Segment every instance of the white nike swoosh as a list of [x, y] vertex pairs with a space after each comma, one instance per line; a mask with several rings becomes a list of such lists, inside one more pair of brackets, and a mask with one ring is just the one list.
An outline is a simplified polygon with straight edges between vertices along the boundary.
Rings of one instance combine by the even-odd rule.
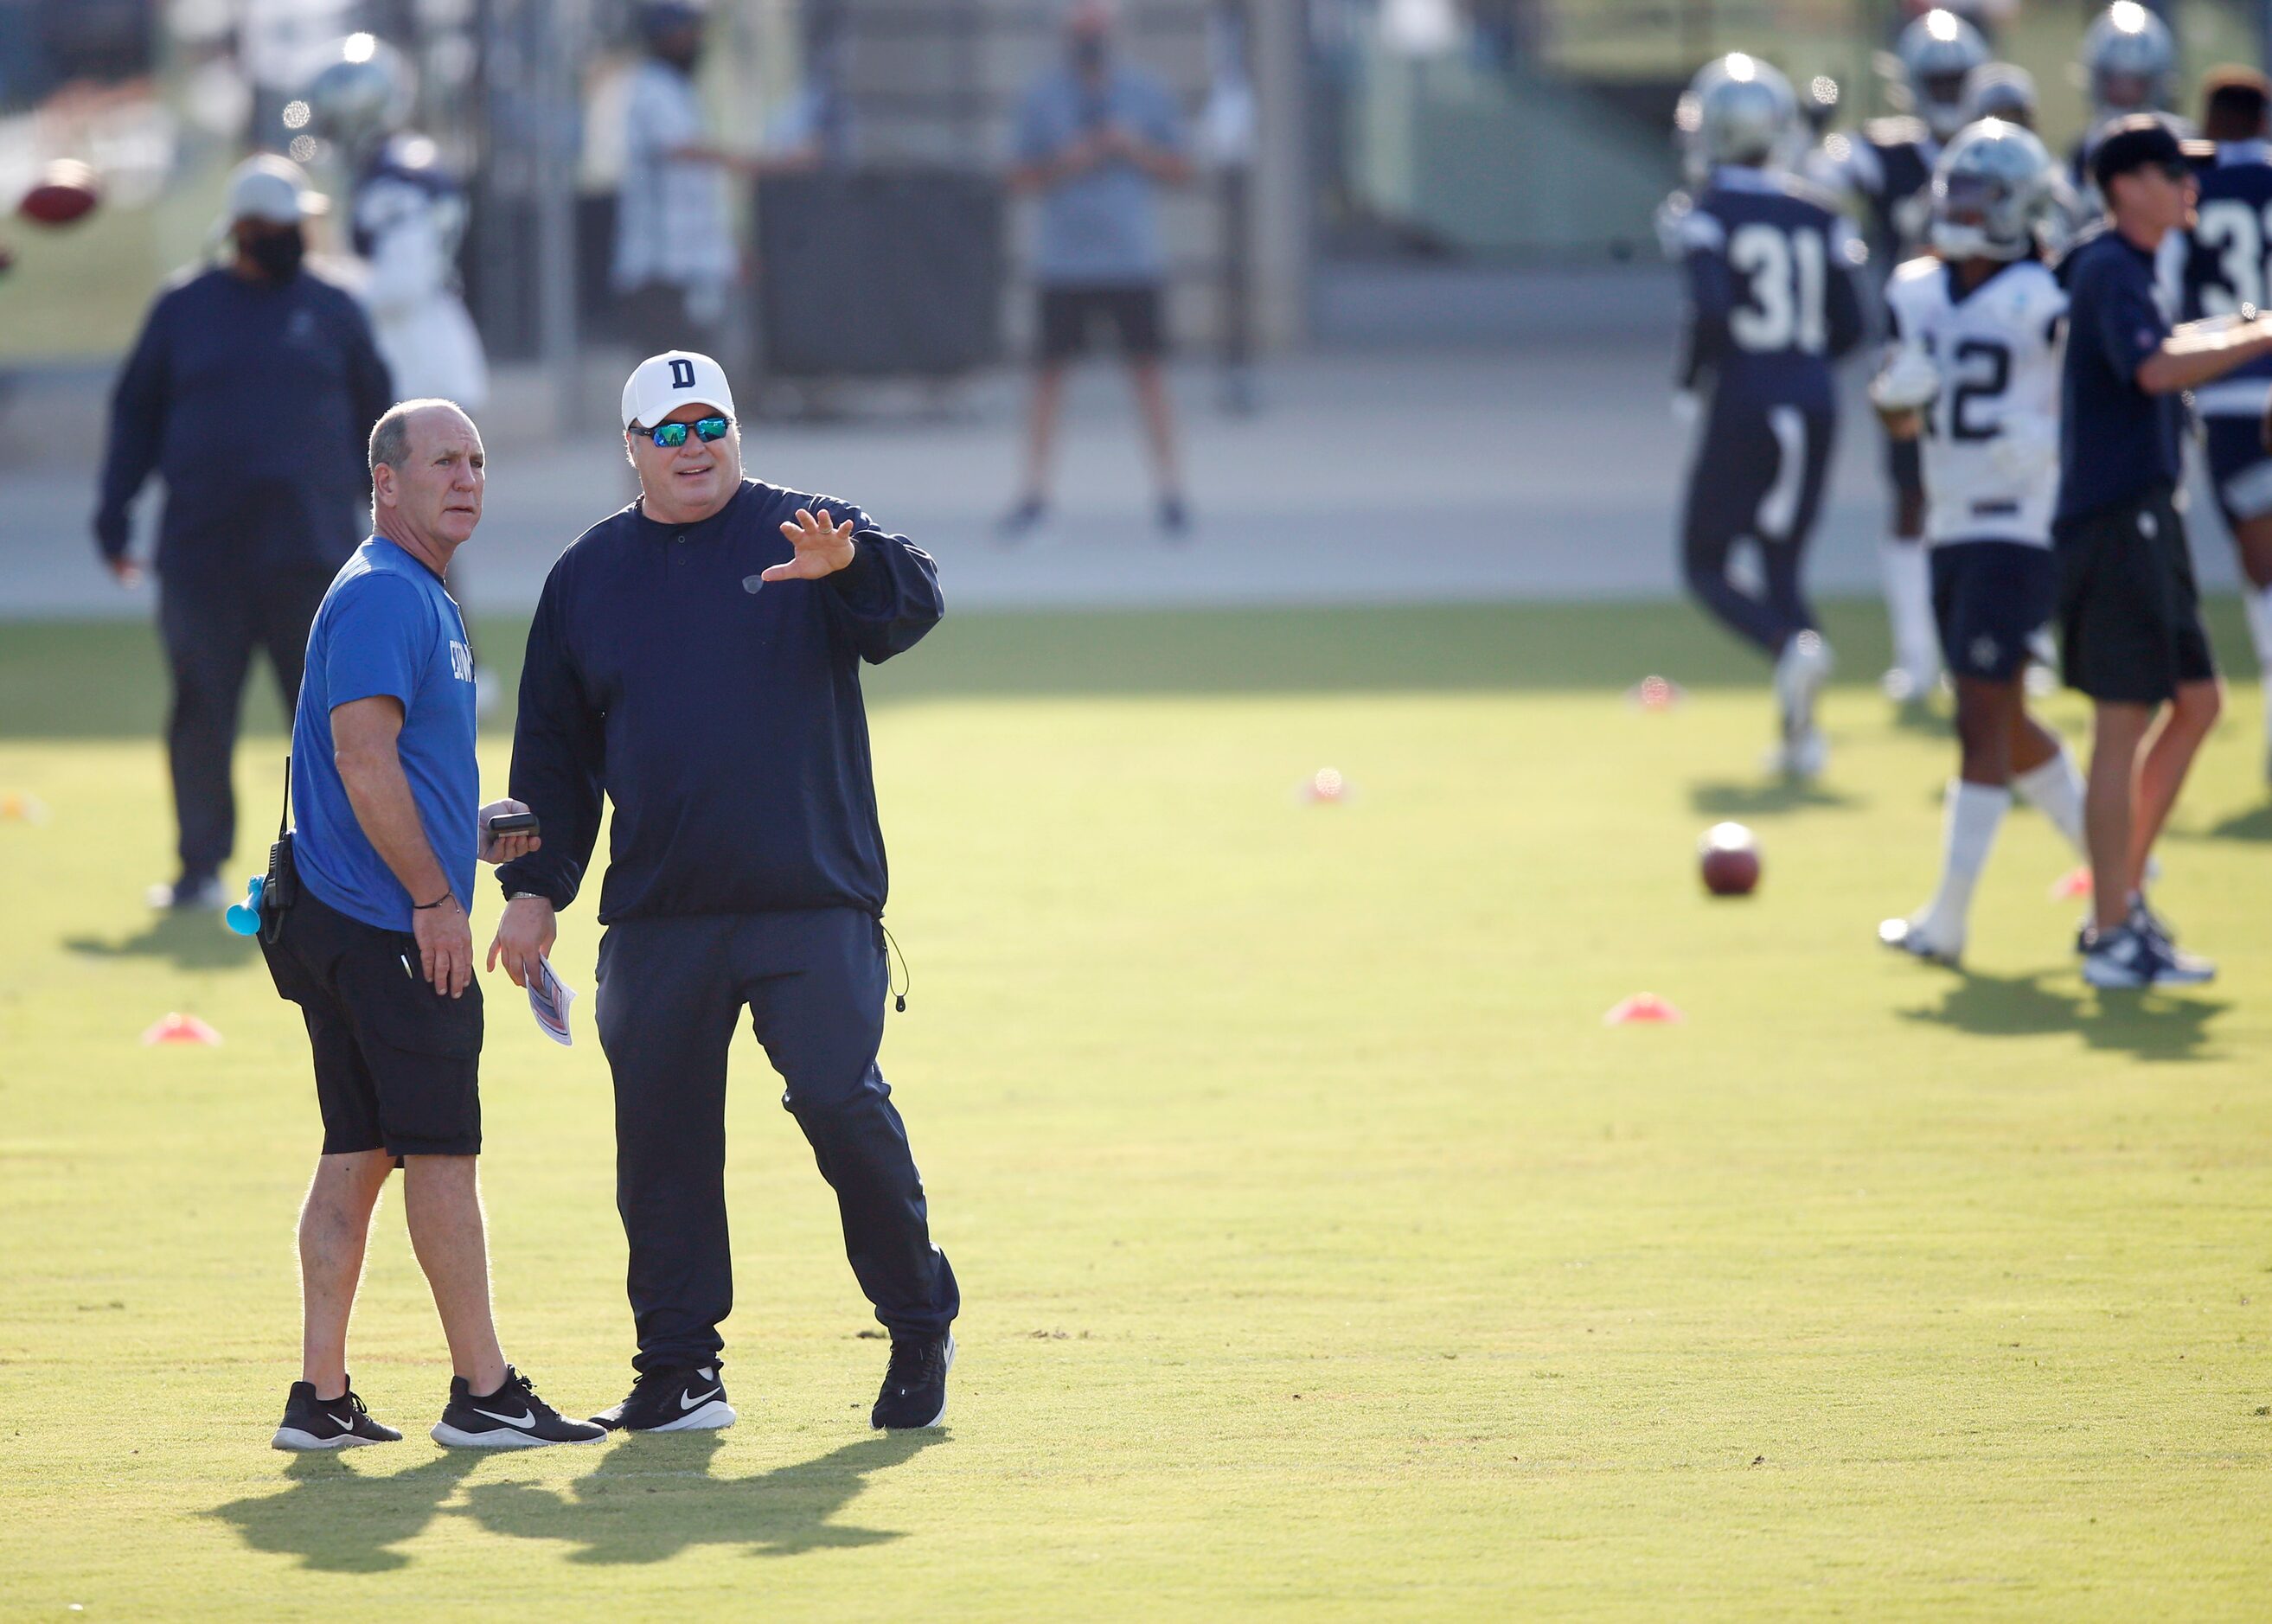
[[518, 1418], [480, 1410], [475, 1407], [474, 1412], [504, 1424], [520, 1427], [527, 1427], [534, 1424], [533, 1412], [526, 1412]]
[[715, 1388], [706, 1393], [699, 1395], [682, 1395], [677, 1402], [682, 1412], [691, 1411], [697, 1404], [722, 1393], [722, 1388]]
[[325, 1412], [326, 1418], [340, 1427], [351, 1430], [354, 1423], [351, 1417], [337, 1416]]

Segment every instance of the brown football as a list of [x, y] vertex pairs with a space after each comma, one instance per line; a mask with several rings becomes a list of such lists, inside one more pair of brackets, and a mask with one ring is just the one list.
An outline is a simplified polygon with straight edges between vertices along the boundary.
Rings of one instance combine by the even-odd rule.
[[1750, 830], [1736, 823], [1723, 823], [1711, 827], [1700, 842], [1700, 868], [1704, 885], [1711, 894], [1721, 898], [1750, 895], [1760, 880], [1762, 867], [1756, 842]]
[[37, 183], [20, 198], [17, 212], [28, 221], [50, 227], [66, 225], [85, 218], [99, 205], [101, 196], [99, 177], [90, 166], [74, 160], [58, 160], [47, 166]]

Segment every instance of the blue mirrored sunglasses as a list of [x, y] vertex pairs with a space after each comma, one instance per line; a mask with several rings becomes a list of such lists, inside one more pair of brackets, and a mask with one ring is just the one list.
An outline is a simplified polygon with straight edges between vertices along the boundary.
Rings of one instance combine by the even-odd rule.
[[722, 415], [701, 418], [692, 422], [666, 422], [645, 431], [657, 448], [676, 449], [686, 443], [690, 429], [702, 443], [714, 442], [724, 437], [732, 427], [733, 420]]

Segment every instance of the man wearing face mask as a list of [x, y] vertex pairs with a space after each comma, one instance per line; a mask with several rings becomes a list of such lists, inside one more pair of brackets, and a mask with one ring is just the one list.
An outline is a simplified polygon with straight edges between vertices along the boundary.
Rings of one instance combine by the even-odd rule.
[[729, 207], [729, 177], [757, 174], [758, 165], [721, 147], [707, 135], [707, 122], [694, 80], [704, 47], [706, 12], [697, 0], [643, 0], [636, 14], [647, 54], [632, 75], [624, 110], [625, 166], [619, 193], [612, 283], [621, 301], [626, 335], [641, 352], [713, 340], [726, 317], [728, 295], [741, 264]]
[[93, 532], [104, 563], [123, 585], [138, 584], [142, 571], [129, 555], [131, 504], [153, 472], [167, 488], [153, 563], [161, 580], [160, 622], [174, 690], [167, 737], [178, 826], [178, 876], [152, 890], [153, 905], [180, 909], [220, 905], [220, 872], [235, 841], [231, 762], [243, 687], [254, 650], [265, 648], [288, 706], [297, 697], [310, 625], [332, 577], [361, 540], [370, 485], [363, 452], [371, 427], [393, 401], [391, 380], [362, 310], [349, 292], [303, 269], [307, 220], [325, 206], [296, 165], [269, 154], [247, 160], [230, 176], [220, 264], [177, 277], [158, 298], [116, 383]]

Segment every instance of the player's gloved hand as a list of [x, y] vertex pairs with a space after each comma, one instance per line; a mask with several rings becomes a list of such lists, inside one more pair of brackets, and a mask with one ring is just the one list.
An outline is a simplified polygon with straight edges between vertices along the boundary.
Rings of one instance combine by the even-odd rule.
[[514, 986], [525, 988], [557, 941], [557, 915], [550, 901], [540, 897], [520, 897], [507, 905], [487, 956], [488, 967], [494, 972], [501, 963]]
[[1882, 412], [1898, 413], [1919, 410], [1933, 402], [1940, 391], [1940, 379], [1936, 366], [1920, 347], [1903, 345], [1869, 386], [1869, 397], [1873, 406]]

